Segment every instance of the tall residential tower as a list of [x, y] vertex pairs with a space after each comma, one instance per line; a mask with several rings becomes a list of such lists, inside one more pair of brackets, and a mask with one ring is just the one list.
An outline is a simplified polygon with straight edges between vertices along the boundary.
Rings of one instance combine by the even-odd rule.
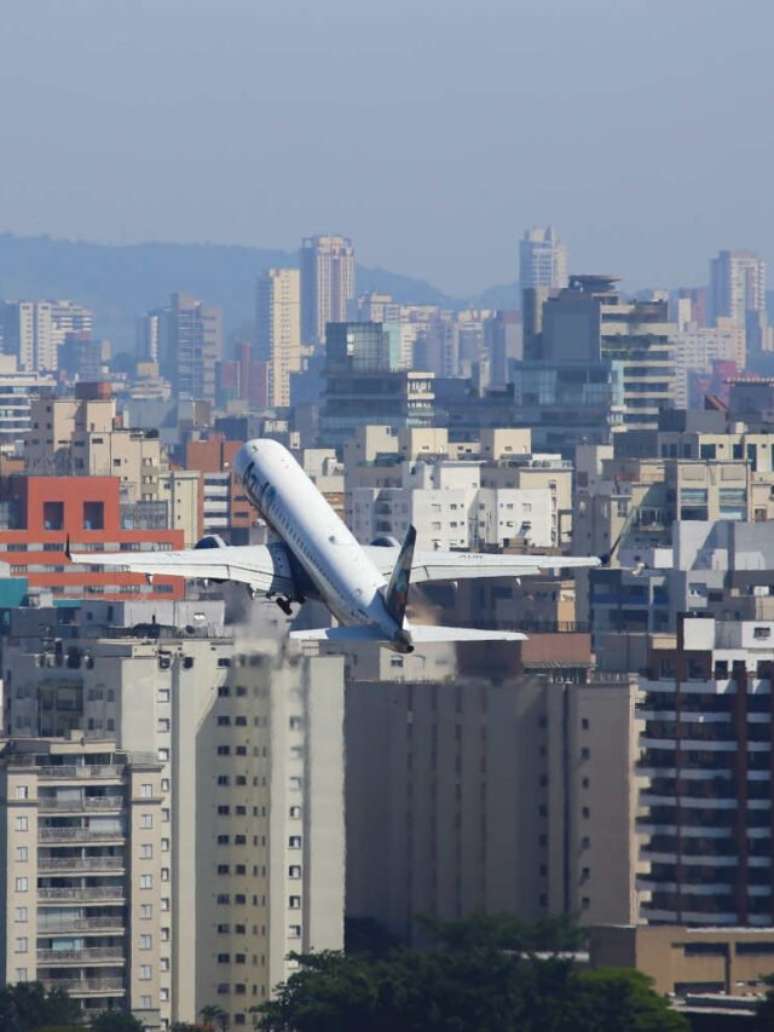
[[256, 357], [267, 364], [267, 401], [270, 406], [288, 406], [290, 402], [290, 374], [301, 369], [300, 292], [300, 271], [293, 268], [270, 268], [258, 279], [256, 314]]
[[301, 330], [303, 342], [309, 344], [318, 344], [325, 340], [325, 330], [327, 322], [345, 322], [348, 317], [348, 307], [355, 297], [355, 262], [353, 245], [349, 238], [336, 235], [324, 235], [303, 239], [300, 253], [301, 275]]
[[568, 286], [568, 261], [566, 245], [561, 241], [553, 226], [547, 227], [533, 227], [526, 231], [519, 245], [519, 280], [522, 290], [539, 288], [560, 289]]

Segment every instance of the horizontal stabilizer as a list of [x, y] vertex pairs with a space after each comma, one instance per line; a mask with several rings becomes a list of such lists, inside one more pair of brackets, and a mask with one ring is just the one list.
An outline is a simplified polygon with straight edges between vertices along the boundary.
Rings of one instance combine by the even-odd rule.
[[290, 632], [289, 637], [294, 640], [343, 642], [350, 641], [379, 641], [384, 642], [384, 635], [377, 627], [365, 626], [356, 626], [352, 627], [343, 626], [328, 628], [318, 628], [302, 630], [294, 630]]
[[509, 631], [439, 626], [420, 626], [412, 625], [408, 630], [413, 644], [422, 644], [450, 642], [481, 641], [522, 641], [527, 640], [527, 636], [522, 633]]

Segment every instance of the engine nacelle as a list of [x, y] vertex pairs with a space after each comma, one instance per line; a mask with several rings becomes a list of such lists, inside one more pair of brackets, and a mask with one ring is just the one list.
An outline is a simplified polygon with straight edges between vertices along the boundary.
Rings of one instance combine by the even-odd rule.
[[226, 543], [220, 535], [214, 534], [209, 534], [201, 538], [194, 546], [195, 549], [209, 549], [227, 547]]
[[400, 547], [400, 543], [392, 535], [379, 535], [370, 542], [371, 546], [380, 547]]

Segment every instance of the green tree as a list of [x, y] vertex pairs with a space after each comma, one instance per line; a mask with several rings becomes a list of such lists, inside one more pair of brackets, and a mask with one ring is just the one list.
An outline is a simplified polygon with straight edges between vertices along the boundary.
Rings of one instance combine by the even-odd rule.
[[5, 1032], [33, 1032], [46, 1026], [67, 1027], [77, 1027], [81, 1022], [81, 1009], [62, 989], [47, 991], [39, 981], [5, 986], [0, 991], [0, 1028]]
[[91, 1025], [91, 1032], [144, 1032], [144, 1026], [137, 1018], [128, 1011], [120, 1010], [106, 1010], [96, 1016]]
[[210, 1030], [217, 1028], [225, 1030], [228, 1024], [228, 1016], [225, 1010], [216, 1005], [211, 1004], [203, 1007], [199, 1013], [205, 1029]]
[[278, 990], [275, 999], [256, 1008], [261, 1032], [406, 1032], [638, 1032], [684, 1032], [689, 1025], [653, 991], [647, 978], [633, 970], [581, 972], [570, 959], [550, 954], [567, 945], [570, 926], [530, 926], [478, 917], [449, 925], [427, 924], [438, 945], [424, 952], [397, 948], [384, 955], [325, 953], [297, 956], [301, 967]]
[[681, 1032], [689, 1027], [684, 1017], [670, 1008], [666, 999], [653, 992], [651, 980], [642, 973], [631, 969], [606, 969], [581, 972], [576, 978], [578, 991], [576, 995], [575, 1014], [576, 1028], [581, 1032], [619, 1032], [623, 1027], [629, 1032]]

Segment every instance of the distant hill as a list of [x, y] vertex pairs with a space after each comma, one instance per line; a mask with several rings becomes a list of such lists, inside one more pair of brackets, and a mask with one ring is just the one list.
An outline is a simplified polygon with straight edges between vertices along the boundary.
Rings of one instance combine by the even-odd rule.
[[[91, 307], [95, 313], [95, 333], [112, 340], [115, 352], [134, 350], [136, 320], [149, 309], [164, 304], [170, 293], [181, 289], [223, 309], [227, 336], [252, 322], [254, 314], [255, 281], [260, 272], [269, 267], [294, 265], [296, 253], [233, 245], [160, 243], [117, 245], [53, 239], [47, 236], [24, 237], [0, 233], [0, 298], [67, 297]], [[375, 290], [390, 293], [397, 301], [460, 307], [464, 302], [447, 296], [425, 281], [384, 270], [357, 267], [357, 292]]]

